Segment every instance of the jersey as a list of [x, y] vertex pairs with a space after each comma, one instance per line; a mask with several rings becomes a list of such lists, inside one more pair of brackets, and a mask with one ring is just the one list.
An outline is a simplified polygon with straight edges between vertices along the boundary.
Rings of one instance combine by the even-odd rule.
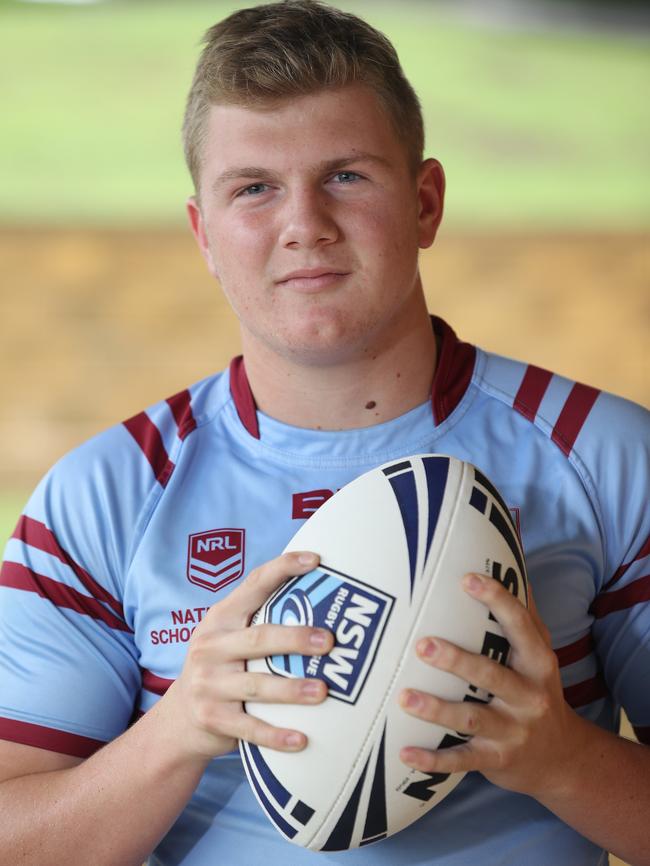
[[[181, 671], [191, 634], [210, 606], [226, 596], [251, 569], [279, 554], [301, 523], [341, 486], [382, 462], [424, 452], [446, 453], [475, 464], [499, 487], [520, 532], [535, 602], [549, 629], [561, 669], [566, 699], [579, 713], [604, 728], [615, 730], [623, 706], [642, 741], [650, 742], [650, 514], [647, 507], [650, 455], [649, 414], [639, 406], [535, 367], [492, 354], [460, 341], [446, 323], [434, 318], [439, 354], [430, 401], [387, 423], [339, 432], [294, 428], [257, 411], [243, 360], [93, 438], [57, 463], [34, 492], [7, 547], [0, 577], [0, 738], [86, 757], [152, 707]], [[439, 806], [392, 838], [346, 853], [314, 853], [289, 844], [268, 822], [249, 787], [237, 752], [213, 760], [183, 813], [150, 858], [150, 866], [227, 864], [430, 864], [456, 866], [467, 863], [590, 866], [606, 862], [607, 855], [530, 798], [502, 790], [471, 772]]]

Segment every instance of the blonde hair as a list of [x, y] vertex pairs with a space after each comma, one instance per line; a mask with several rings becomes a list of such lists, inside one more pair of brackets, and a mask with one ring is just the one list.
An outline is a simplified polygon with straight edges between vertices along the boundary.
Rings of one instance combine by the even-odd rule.
[[406, 149], [409, 162], [414, 174], [421, 164], [424, 144], [423, 120], [418, 98], [403, 72], [396, 51], [388, 38], [358, 17], [313, 0], [286, 0], [237, 11], [208, 30], [188, 96], [183, 126], [183, 141], [186, 161], [197, 192], [209, 108], [216, 104], [258, 105], [356, 83], [366, 84], [375, 92]]

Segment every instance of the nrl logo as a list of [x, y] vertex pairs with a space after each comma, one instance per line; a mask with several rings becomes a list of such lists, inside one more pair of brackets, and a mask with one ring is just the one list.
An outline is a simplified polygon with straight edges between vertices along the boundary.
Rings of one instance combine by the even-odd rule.
[[218, 529], [191, 534], [188, 540], [187, 577], [190, 582], [215, 592], [240, 577], [244, 573], [245, 529]]

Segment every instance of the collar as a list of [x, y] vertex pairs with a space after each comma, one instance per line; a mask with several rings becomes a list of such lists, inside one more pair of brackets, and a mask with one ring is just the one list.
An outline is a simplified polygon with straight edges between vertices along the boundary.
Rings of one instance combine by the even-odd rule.
[[[451, 327], [439, 317], [432, 315], [431, 320], [438, 347], [437, 363], [432, 384], [431, 403], [434, 426], [438, 426], [452, 413], [463, 397], [470, 383], [476, 359], [476, 350], [473, 345], [460, 341]], [[256, 405], [246, 373], [244, 357], [239, 355], [230, 362], [230, 388], [234, 403], [241, 423], [252, 437], [260, 440], [260, 433]]]

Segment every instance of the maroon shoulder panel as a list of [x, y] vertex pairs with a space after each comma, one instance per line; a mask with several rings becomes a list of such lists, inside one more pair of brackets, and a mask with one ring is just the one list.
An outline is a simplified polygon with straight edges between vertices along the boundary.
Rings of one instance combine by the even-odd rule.
[[600, 392], [598, 389], [577, 382], [573, 387], [562, 409], [554, 427], [551, 438], [564, 453], [568, 456]]
[[157, 481], [164, 487], [168, 482], [174, 469], [174, 465], [169, 458], [159, 430], [144, 411], [122, 422], [138, 445], [149, 462]]
[[553, 374], [551, 372], [533, 365], [529, 365], [518, 390], [513, 406], [517, 411], [530, 421], [534, 421]]
[[192, 412], [190, 391], [186, 389], [166, 399], [178, 427], [178, 436], [182, 440], [197, 427], [196, 422]]

